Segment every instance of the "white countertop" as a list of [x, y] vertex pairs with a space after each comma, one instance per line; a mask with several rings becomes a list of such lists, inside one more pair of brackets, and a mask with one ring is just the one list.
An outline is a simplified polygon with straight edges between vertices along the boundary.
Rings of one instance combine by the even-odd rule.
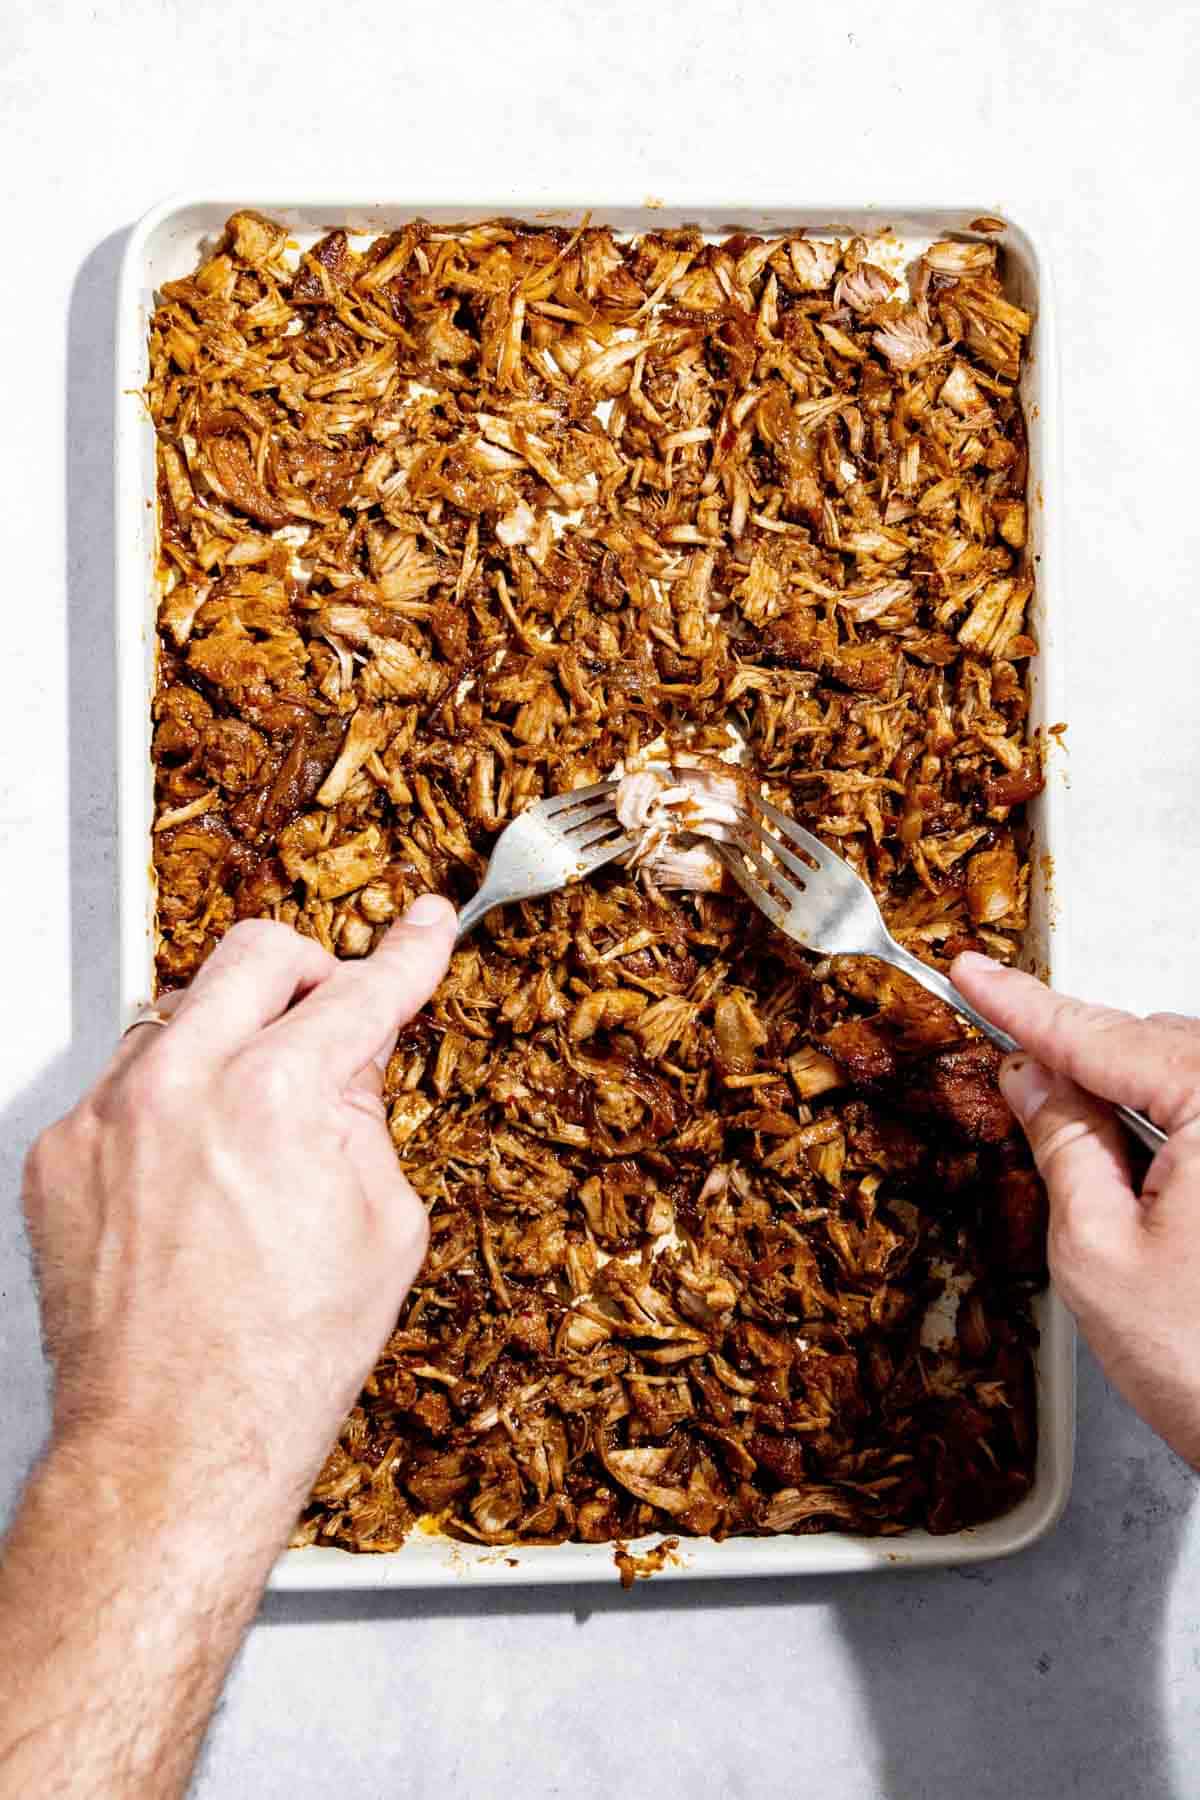
[[[1049, 238], [1057, 277], [1064, 375], [1066, 630], [1072, 840], [1059, 877], [1075, 985], [1128, 1006], [1198, 1011], [1200, 520], [1195, 481], [1197, 243], [1193, 215], [1200, 43], [1189, 7], [1158, 0], [1044, 0], [1042, 5], [705, 0], [412, 7], [296, 0], [284, 11], [178, 0], [11, 0], [0, 16], [0, 160], [7, 196], [0, 268], [4, 665], [0, 704], [0, 903], [8, 1024], [0, 1050], [0, 1146], [6, 1202], [0, 1239], [0, 1502], [8, 1502], [45, 1425], [36, 1326], [16, 1201], [22, 1151], [104, 1058], [114, 1012], [110, 381], [115, 270], [129, 223], [170, 190], [424, 195], [682, 198], [714, 191], [795, 203], [962, 201], [1029, 221]], [[274, 1596], [242, 1657], [197, 1783], [202, 1796], [580, 1796], [822, 1796], [822, 1800], [1200, 1796], [1200, 1546], [1192, 1478], [1113, 1397], [1084, 1356], [1076, 1497], [1054, 1537], [1016, 1562], [943, 1575], [765, 1583], [313, 1600]]]

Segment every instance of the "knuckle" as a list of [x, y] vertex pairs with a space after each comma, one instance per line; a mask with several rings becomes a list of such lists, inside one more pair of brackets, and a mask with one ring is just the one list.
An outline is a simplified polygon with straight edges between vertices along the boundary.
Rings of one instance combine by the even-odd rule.
[[1200, 1086], [1200, 1040], [1176, 1028], [1158, 1027], [1157, 1057], [1156, 1061], [1160, 1062], [1167, 1080], [1177, 1082], [1183, 1088]]
[[27, 1151], [22, 1174], [21, 1195], [24, 1215], [32, 1235], [36, 1234], [46, 1217], [59, 1209], [64, 1192], [79, 1187], [92, 1152], [93, 1134], [96, 1120], [89, 1101], [85, 1100], [70, 1113], [41, 1132]]
[[430, 1228], [428, 1219], [422, 1210], [420, 1217], [414, 1224], [409, 1239], [410, 1250], [415, 1266], [414, 1272], [419, 1271], [426, 1258], [430, 1241]]
[[1101, 1210], [1078, 1201], [1060, 1200], [1052, 1210], [1047, 1243], [1048, 1262], [1053, 1278], [1064, 1288], [1071, 1288], [1079, 1271], [1105, 1262], [1108, 1258], [1111, 1233]]
[[1131, 1022], [1130, 1015], [1111, 1009], [1098, 1007], [1070, 996], [1053, 995], [1050, 1019], [1050, 1036], [1055, 1043], [1066, 1049], [1076, 1043], [1081, 1036], [1089, 1033], [1117, 1031]]
[[387, 1194], [376, 1197], [377, 1215], [390, 1243], [392, 1253], [410, 1259], [416, 1268], [424, 1260], [430, 1237], [430, 1224], [425, 1206], [402, 1171], [397, 1167], [397, 1181]]
[[218, 970], [242, 965], [248, 961], [299, 959], [309, 964], [331, 965], [336, 961], [320, 944], [303, 936], [288, 925], [274, 920], [251, 918], [236, 922], [224, 936], [204, 968]]
[[387, 1128], [388, 1114], [381, 1094], [361, 1087], [352, 1087], [344, 1094], [344, 1103], [352, 1109], [364, 1115], [373, 1122]]
[[291, 944], [297, 935], [290, 927], [278, 921], [254, 918], [238, 921], [225, 934], [210, 960], [210, 966], [220, 964], [226, 965], [244, 960], [249, 957], [272, 953], [278, 947]]
[[170, 1032], [156, 1034], [156, 1042], [121, 1071], [115, 1085], [115, 1110], [123, 1120], [141, 1120], [160, 1116], [173, 1108], [179, 1100], [194, 1093], [197, 1075], [191, 1059], [181, 1053], [178, 1039], [173, 1045]]
[[1084, 1119], [1061, 1119], [1038, 1130], [1038, 1121], [1035, 1117], [1031, 1130], [1031, 1143], [1039, 1169], [1048, 1185], [1061, 1175], [1064, 1160], [1073, 1148], [1091, 1135], [1091, 1125]]
[[256, 1049], [236, 1059], [232, 1072], [235, 1090], [241, 1103], [252, 1111], [273, 1119], [296, 1115], [302, 1086], [300, 1075], [291, 1058], [284, 1056], [276, 1049], [269, 1051]]
[[42, 1131], [29, 1148], [26, 1158], [25, 1167], [27, 1178], [38, 1179], [48, 1174], [53, 1163], [56, 1140], [56, 1135], [61, 1129], [60, 1125], [53, 1125]]
[[1181, 1031], [1170, 1029], [1158, 1065], [1154, 1111], [1156, 1121], [1172, 1133], [1195, 1124], [1200, 1117], [1200, 1043]]
[[410, 1188], [397, 1204], [389, 1210], [391, 1233], [396, 1252], [412, 1263], [414, 1273], [425, 1259], [430, 1239], [429, 1221], [424, 1207]]
[[61, 1122], [44, 1130], [30, 1147], [26, 1157], [24, 1171], [24, 1189], [27, 1213], [31, 1202], [41, 1197], [53, 1183], [60, 1156], [60, 1149], [64, 1127]]
[[235, 923], [222, 940], [226, 946], [253, 947], [263, 944], [289, 940], [295, 935], [291, 927], [279, 921], [261, 918], [246, 918]]
[[1147, 1023], [1176, 1031], [1200, 1039], [1200, 1020], [1193, 1016], [1169, 1011], [1158, 1011], [1147, 1015]]
[[158, 1112], [169, 1091], [163, 1059], [153, 1051], [148, 1051], [125, 1071], [118, 1082], [116, 1098], [120, 1115], [126, 1119], [140, 1120]]

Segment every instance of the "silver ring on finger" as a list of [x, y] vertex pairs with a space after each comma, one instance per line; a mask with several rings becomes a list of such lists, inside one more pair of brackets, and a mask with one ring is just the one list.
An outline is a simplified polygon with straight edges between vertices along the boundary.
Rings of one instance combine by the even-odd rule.
[[141, 1008], [122, 1032], [122, 1038], [143, 1026], [155, 1026], [166, 1027], [171, 1021], [171, 1013], [163, 1011], [158, 1005], [151, 1004]]

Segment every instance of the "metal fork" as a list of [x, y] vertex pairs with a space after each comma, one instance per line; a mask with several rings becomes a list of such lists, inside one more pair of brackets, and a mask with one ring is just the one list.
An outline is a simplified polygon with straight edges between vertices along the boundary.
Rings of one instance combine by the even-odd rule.
[[[859, 955], [875, 957], [904, 972], [966, 1019], [1006, 1054], [1021, 1048], [1014, 1039], [979, 1013], [951, 982], [910, 953], [889, 934], [872, 891], [846, 861], [760, 795], [750, 793], [746, 799], [775, 829], [770, 832], [750, 810], [735, 840], [714, 845], [718, 854], [745, 893], [780, 930], [806, 949], [825, 955]], [[1166, 1134], [1141, 1113], [1119, 1104], [1113, 1110], [1129, 1130], [1152, 1152], [1166, 1144]]]
[[607, 781], [535, 802], [507, 826], [497, 840], [481, 887], [458, 914], [458, 942], [494, 907], [547, 894], [589, 874], [634, 847], [634, 839], [626, 834], [612, 806], [617, 782]]

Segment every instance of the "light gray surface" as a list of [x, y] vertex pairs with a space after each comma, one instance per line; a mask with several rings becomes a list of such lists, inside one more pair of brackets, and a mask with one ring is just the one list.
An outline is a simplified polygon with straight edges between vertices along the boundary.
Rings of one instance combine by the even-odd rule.
[[[118, 8], [12, 1], [0, 16], [0, 163], [9, 178], [0, 320], [5, 617], [0, 776], [7, 1029], [0, 1049], [4, 1222], [0, 1240], [0, 1492], [10, 1497], [44, 1425], [35, 1323], [15, 1204], [21, 1150], [104, 1056], [113, 1004], [108, 317], [122, 228], [170, 188], [420, 190], [425, 167], [462, 189], [665, 195], [736, 176], [745, 197], [933, 201], [969, 197], [1040, 223], [1056, 248], [1065, 386], [1073, 859], [1083, 876], [1062, 898], [1070, 914], [1072, 984], [1130, 1005], [1198, 1009], [1195, 897], [1200, 888], [1200, 721], [1195, 700], [1200, 542], [1193, 472], [1197, 259], [1190, 203], [1198, 150], [1196, 25], [1183, 5], [846, 5], [811, 19], [801, 5], [657, 5], [647, 23], [634, 3], [407, 10], [295, 0], [285, 15], [137, 0]], [[1055, 1537], [1021, 1560], [974, 1573], [735, 1587], [310, 1602], [275, 1596], [243, 1657], [198, 1784], [202, 1795], [474, 1796], [819, 1794], [826, 1800], [1200, 1796], [1200, 1559], [1191, 1478], [1114, 1399], [1084, 1357], [1076, 1499]]]

